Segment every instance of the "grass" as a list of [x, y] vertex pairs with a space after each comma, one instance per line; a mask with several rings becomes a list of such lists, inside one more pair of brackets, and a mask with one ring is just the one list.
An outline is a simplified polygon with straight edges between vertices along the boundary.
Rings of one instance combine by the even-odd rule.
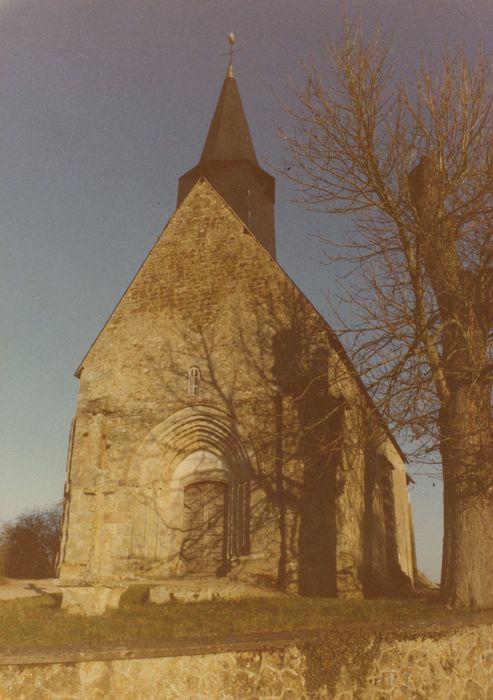
[[43, 596], [0, 602], [0, 651], [22, 646], [40, 647], [53, 645], [84, 644], [98, 645], [107, 642], [127, 642], [133, 640], [167, 640], [190, 636], [201, 636], [259, 631], [271, 631], [339, 627], [357, 622], [393, 624], [415, 622], [431, 623], [435, 620], [455, 615], [442, 606], [424, 599], [344, 601], [335, 599], [283, 597], [279, 598], [255, 598], [233, 601], [208, 601], [192, 603], [144, 604], [142, 590], [135, 587], [122, 596], [121, 609], [96, 617], [69, 616], [60, 610], [53, 596]]

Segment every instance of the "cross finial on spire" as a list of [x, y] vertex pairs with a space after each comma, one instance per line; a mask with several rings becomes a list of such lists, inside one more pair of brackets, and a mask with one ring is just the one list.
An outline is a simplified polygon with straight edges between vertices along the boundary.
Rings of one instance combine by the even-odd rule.
[[235, 35], [232, 31], [228, 36], [228, 40], [230, 45], [229, 51], [221, 55], [229, 55], [229, 61], [227, 73], [227, 77], [234, 77], [233, 71], [233, 67], [232, 62], [233, 54], [239, 50], [233, 48], [236, 40]]
[[233, 77], [233, 71], [232, 60], [234, 51], [233, 47], [235, 42], [235, 36], [233, 32], [230, 32], [229, 36], [228, 34], [228, 39], [230, 44], [229, 55], [228, 76], [229, 77]]

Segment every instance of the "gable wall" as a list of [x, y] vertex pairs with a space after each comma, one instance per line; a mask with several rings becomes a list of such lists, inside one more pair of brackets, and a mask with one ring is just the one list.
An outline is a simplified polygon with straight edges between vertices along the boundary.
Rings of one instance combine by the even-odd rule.
[[[197, 401], [219, 407], [234, 418], [246, 436], [255, 435], [255, 447], [262, 470], [272, 473], [276, 447], [275, 407], [280, 387], [273, 374], [285, 374], [282, 357], [285, 350], [281, 339], [272, 353], [273, 337], [284, 329], [299, 328], [307, 347], [305, 355], [314, 354], [319, 381], [324, 381], [326, 369], [322, 355], [327, 343], [324, 323], [207, 183], [199, 185], [173, 218], [83, 363], [71, 464], [72, 520], [79, 520], [78, 535], [66, 541], [65, 570], [74, 561], [74, 570], [84, 569], [84, 559], [96, 572], [111, 575], [115, 559], [127, 557], [137, 528], [142, 527], [143, 516], [133, 525], [128, 515], [133, 508], [129, 490], [121, 487], [134, 467], [134, 455], [150, 431], [163, 420]], [[290, 452], [290, 469], [297, 470], [297, 437], [292, 435], [297, 419], [292, 395], [284, 397], [284, 453]], [[269, 506], [259, 508], [259, 536], [252, 543], [252, 550], [265, 559], [271, 559], [266, 542], [278, 546], [272, 531], [273, 516]], [[187, 396], [187, 372], [191, 365], [199, 366], [202, 377], [199, 398]], [[98, 501], [106, 533], [102, 546], [95, 534]]]
[[[346, 486], [344, 509], [336, 511], [336, 472], [341, 462], [341, 397], [357, 390], [339, 368], [332, 398], [327, 389], [327, 333], [324, 321], [207, 183], [198, 184], [171, 220], [83, 363], [70, 470], [70, 492], [61, 576], [99, 579], [127, 573], [137, 544], [145, 555], [133, 562], [133, 573], [159, 577], [176, 574], [176, 548], [179, 526], [165, 492], [178, 454], [164, 453], [162, 444], [149, 439], [156, 427], [187, 407], [210, 406], [233, 418], [242, 442], [250, 445], [250, 466], [255, 476], [251, 510], [251, 557], [236, 564], [243, 576], [276, 579], [280, 547], [286, 551], [288, 576], [305, 580], [307, 593], [335, 592], [335, 574], [314, 585], [320, 578], [320, 567], [336, 572], [336, 520], [341, 548], [363, 551], [361, 486], [363, 465], [361, 454]], [[198, 366], [202, 374], [199, 397], [187, 396], [189, 367]], [[281, 545], [278, 512], [282, 511], [286, 537]], [[351, 513], [351, 526], [344, 535], [344, 513]]]

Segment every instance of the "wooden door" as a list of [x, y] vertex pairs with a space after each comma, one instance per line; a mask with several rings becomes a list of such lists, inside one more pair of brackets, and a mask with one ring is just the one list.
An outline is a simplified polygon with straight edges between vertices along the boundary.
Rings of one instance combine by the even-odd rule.
[[219, 574], [224, 568], [226, 556], [227, 498], [227, 484], [222, 482], [208, 481], [194, 482], [184, 489], [184, 535], [181, 553], [186, 573], [205, 574]]

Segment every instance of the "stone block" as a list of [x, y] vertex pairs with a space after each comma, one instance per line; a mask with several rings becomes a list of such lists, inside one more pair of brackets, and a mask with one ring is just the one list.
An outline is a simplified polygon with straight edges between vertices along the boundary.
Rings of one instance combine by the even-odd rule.
[[104, 614], [106, 610], [118, 608], [121, 596], [127, 587], [114, 587], [82, 585], [80, 586], [73, 586], [61, 585], [62, 599], [61, 609], [68, 614], [73, 615], [94, 616]]

